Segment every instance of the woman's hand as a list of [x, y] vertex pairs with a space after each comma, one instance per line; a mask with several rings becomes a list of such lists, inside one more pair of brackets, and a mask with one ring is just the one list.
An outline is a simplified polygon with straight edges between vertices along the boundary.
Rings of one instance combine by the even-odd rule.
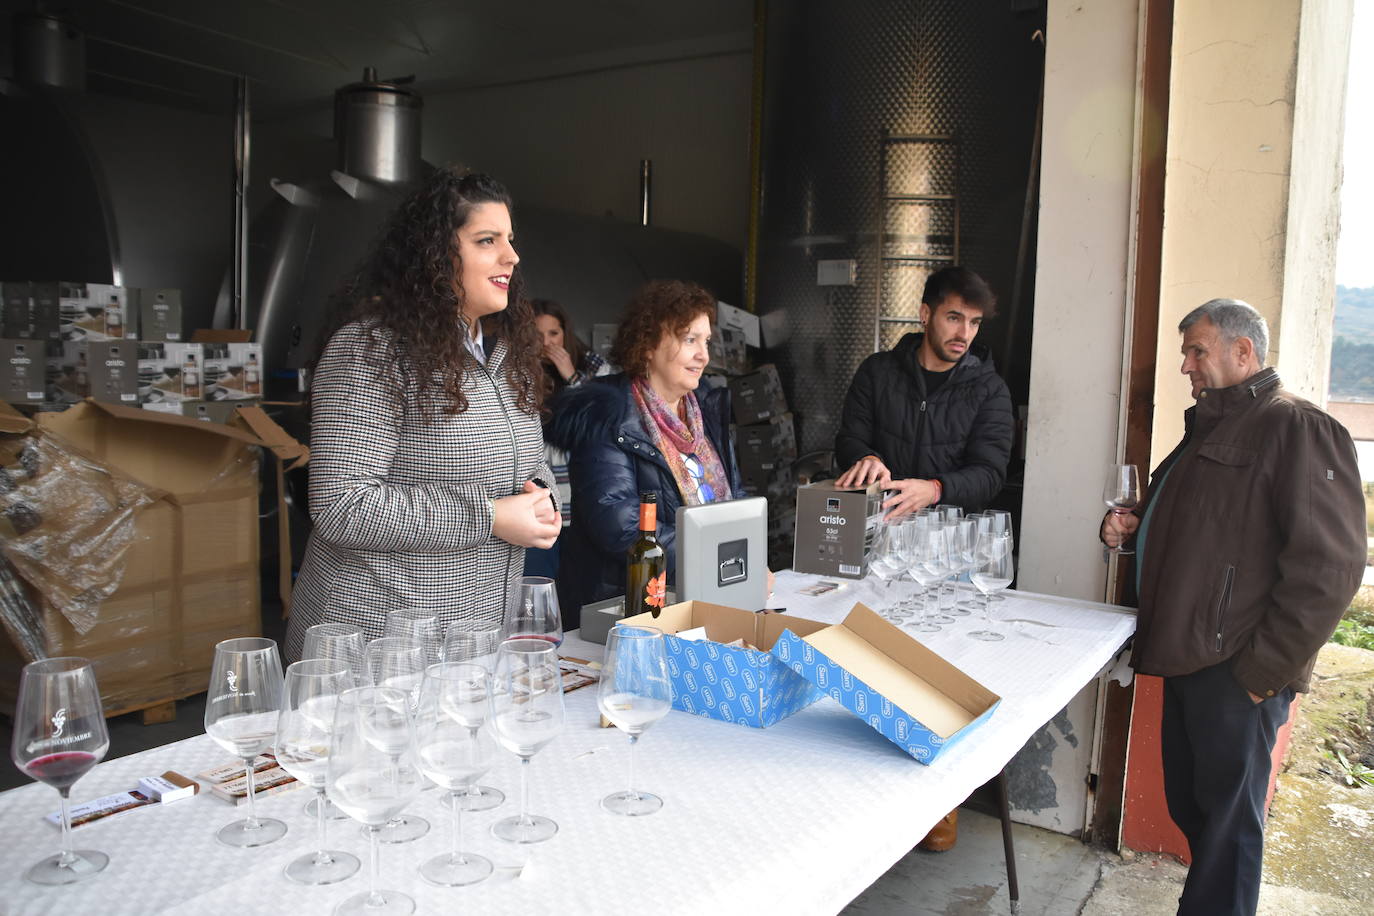
[[545, 343], [543, 352], [544, 358], [550, 362], [565, 382], [570, 381], [576, 372], [571, 356], [563, 346]]
[[492, 535], [517, 546], [547, 549], [552, 547], [562, 529], [561, 514], [555, 507], [549, 490], [539, 486], [532, 481], [526, 481], [522, 493], [493, 501]]

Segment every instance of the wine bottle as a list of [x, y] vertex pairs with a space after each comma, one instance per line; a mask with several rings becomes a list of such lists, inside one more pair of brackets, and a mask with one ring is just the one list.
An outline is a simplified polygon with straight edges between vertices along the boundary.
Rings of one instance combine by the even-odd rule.
[[657, 495], [653, 492], [641, 492], [640, 497], [639, 524], [640, 535], [627, 552], [625, 616], [633, 616], [648, 611], [656, 619], [666, 602], [666, 553], [656, 536]]

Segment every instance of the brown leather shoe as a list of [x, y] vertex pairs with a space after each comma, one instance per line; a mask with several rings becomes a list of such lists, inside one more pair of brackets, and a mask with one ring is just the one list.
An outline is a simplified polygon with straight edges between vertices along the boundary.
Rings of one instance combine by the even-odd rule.
[[937, 852], [944, 852], [954, 847], [957, 841], [958, 810], [955, 809], [943, 817], [930, 831], [922, 841], [918, 844], [918, 848], [928, 851]]

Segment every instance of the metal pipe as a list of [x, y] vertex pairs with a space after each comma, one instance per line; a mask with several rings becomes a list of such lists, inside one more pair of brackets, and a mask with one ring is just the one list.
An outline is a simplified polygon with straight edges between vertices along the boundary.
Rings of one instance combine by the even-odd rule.
[[234, 244], [231, 286], [231, 324], [237, 328], [249, 327], [245, 296], [247, 285], [248, 233], [248, 208], [247, 191], [249, 184], [251, 125], [250, 89], [247, 77], [240, 74], [236, 81], [235, 133], [234, 165], [235, 169], [234, 190]]
[[640, 221], [642, 226], [649, 226], [651, 222], [651, 204], [652, 164], [650, 159], [641, 159], [639, 173], [640, 181]]

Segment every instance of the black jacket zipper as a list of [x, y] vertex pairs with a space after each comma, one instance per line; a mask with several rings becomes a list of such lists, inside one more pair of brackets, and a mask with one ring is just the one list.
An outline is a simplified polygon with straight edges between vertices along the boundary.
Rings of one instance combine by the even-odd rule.
[[1218, 602], [1216, 618], [1215, 651], [1221, 653], [1223, 646], [1223, 635], [1224, 615], [1229, 606], [1235, 570], [1235, 566], [1227, 566], [1226, 568], [1222, 593]]

